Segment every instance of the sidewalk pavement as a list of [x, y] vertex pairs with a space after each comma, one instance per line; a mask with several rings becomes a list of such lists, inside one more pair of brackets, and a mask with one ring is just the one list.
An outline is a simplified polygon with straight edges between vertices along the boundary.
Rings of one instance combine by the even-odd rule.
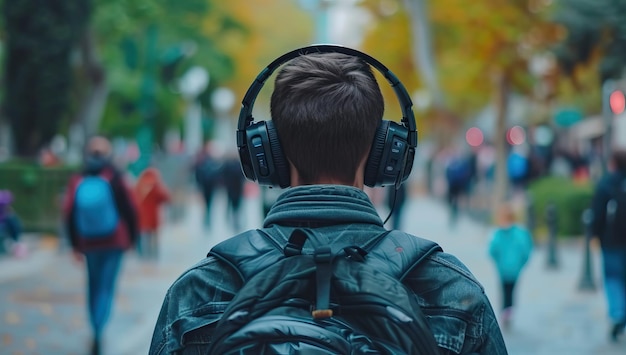
[[[516, 287], [516, 308], [512, 325], [503, 333], [510, 355], [553, 355], [557, 354], [578, 355], [601, 355], [626, 354], [626, 338], [617, 344], [610, 344], [608, 340], [609, 323], [606, 314], [606, 305], [603, 291], [599, 249], [592, 243], [592, 268], [596, 291], [580, 291], [579, 286], [582, 276], [584, 260], [584, 245], [582, 240], [572, 241], [560, 241], [557, 250], [557, 268], [548, 267], [548, 255], [546, 245], [537, 242], [533, 254]], [[487, 245], [492, 227], [479, 224], [463, 215], [457, 226], [451, 228], [447, 222], [446, 206], [441, 202], [425, 197], [411, 199], [403, 217], [403, 229], [408, 232], [438, 242], [444, 250], [456, 256], [465, 263], [483, 285], [496, 313], [501, 308], [499, 284], [496, 271], [487, 253]]]
[[[90, 338], [84, 295], [85, 274], [83, 268], [74, 264], [66, 248], [45, 238], [27, 240], [32, 251], [27, 259], [0, 258], [0, 354], [86, 354]], [[577, 289], [582, 269], [582, 243], [560, 243], [558, 251], [558, 268], [552, 270], [546, 266], [546, 251], [543, 245], [538, 245], [517, 287], [517, 308], [513, 324], [504, 333], [509, 353], [513, 355], [557, 354], [606, 355], [626, 353], [626, 339], [616, 345], [609, 344], [605, 304], [601, 283], [598, 250], [593, 248], [594, 274], [597, 290], [593, 292], [582, 292]], [[211, 246], [234, 233], [227, 223], [224, 193], [217, 193], [210, 229], [202, 229], [203, 208], [199, 198], [191, 198], [182, 221], [165, 225], [162, 232], [161, 254], [157, 263], [140, 260], [134, 253], [129, 253], [123, 263], [116, 301], [110, 321], [105, 332], [105, 354], [128, 355], [147, 353], [153, 328], [167, 287], [188, 267], [204, 257]], [[403, 218], [403, 229], [410, 233], [437, 241], [446, 251], [455, 255], [469, 267], [483, 285], [495, 309], [499, 308], [498, 280], [486, 250], [490, 228], [463, 216], [454, 230], [448, 226], [445, 206], [439, 201], [424, 196], [416, 196], [408, 201]], [[257, 195], [244, 202], [244, 229], [261, 226], [261, 207]], [[381, 217], [386, 217], [387, 212], [381, 209]]]

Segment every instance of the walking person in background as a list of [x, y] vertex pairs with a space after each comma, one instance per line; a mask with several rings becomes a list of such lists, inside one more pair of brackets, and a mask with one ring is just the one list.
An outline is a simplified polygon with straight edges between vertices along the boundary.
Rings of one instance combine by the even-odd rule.
[[111, 164], [112, 152], [110, 141], [103, 136], [94, 136], [87, 141], [83, 173], [72, 176], [69, 182], [64, 202], [64, 221], [73, 251], [74, 258], [79, 263], [86, 263], [88, 287], [87, 294], [89, 317], [93, 334], [90, 354], [100, 354], [104, 327], [109, 318], [114, 300], [115, 288], [124, 251], [132, 247], [138, 236], [138, 222], [136, 205], [131, 191], [120, 172]]
[[245, 177], [242, 172], [238, 156], [236, 154], [228, 155], [224, 160], [222, 173], [224, 186], [226, 190], [228, 203], [227, 206], [227, 215], [230, 219], [231, 225], [235, 232], [241, 232], [241, 222], [242, 224], [241, 208], [243, 197], [245, 181]]
[[449, 161], [446, 166], [447, 194], [447, 200], [449, 208], [449, 223], [451, 227], [454, 227], [458, 221], [461, 198], [468, 195], [472, 178], [474, 173], [473, 161], [461, 154], [455, 154]]
[[608, 306], [608, 316], [611, 322], [610, 337], [611, 341], [617, 341], [619, 336], [623, 333], [626, 326], [626, 150], [619, 149], [612, 152], [611, 171], [602, 178], [596, 185], [592, 204], [594, 218], [593, 223], [593, 234], [599, 238], [602, 252], [603, 264], [604, 287]]
[[205, 209], [204, 224], [206, 228], [210, 225], [211, 217], [211, 210], [214, 194], [221, 182], [222, 168], [222, 162], [215, 152], [210, 142], [207, 142], [195, 161], [193, 168], [196, 182], [198, 187], [202, 194], [203, 199], [205, 203]]
[[531, 254], [533, 247], [533, 243], [531, 235], [526, 229], [515, 223], [515, 215], [513, 209], [509, 204], [503, 204], [498, 210], [497, 220], [498, 226], [491, 236], [488, 247], [489, 254], [495, 263], [500, 279], [502, 300], [501, 298], [502, 306], [501, 320], [504, 327], [509, 327], [513, 312], [515, 287], [521, 272], [525, 266]]
[[169, 189], [165, 185], [158, 170], [151, 167], [141, 173], [135, 185], [134, 190], [138, 205], [139, 219], [140, 238], [137, 243], [140, 256], [149, 259], [155, 260], [158, 256], [158, 233], [161, 222], [160, 214], [162, 206], [170, 201], [171, 197]]

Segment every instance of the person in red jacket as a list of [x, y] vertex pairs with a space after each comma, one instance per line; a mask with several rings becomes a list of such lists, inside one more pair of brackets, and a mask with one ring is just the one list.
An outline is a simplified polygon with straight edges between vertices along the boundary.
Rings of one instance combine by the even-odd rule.
[[[114, 299], [114, 293], [123, 254], [127, 250], [131, 248], [137, 239], [138, 231], [137, 209], [132, 192], [121, 173], [111, 163], [112, 150], [109, 140], [101, 136], [94, 136], [87, 141], [83, 172], [72, 176], [68, 184], [63, 205], [64, 221], [75, 260], [81, 264], [86, 264], [88, 281], [87, 294], [88, 311], [93, 334], [91, 354], [100, 354], [103, 331], [110, 315]], [[105, 213], [105, 209], [97, 208], [90, 211], [95, 216], [85, 223], [89, 214], [85, 212], [85, 201], [97, 201], [96, 196], [106, 196], [101, 200], [109, 202], [108, 206], [111, 213]], [[115, 221], [111, 233], [94, 236], [85, 230], [97, 225], [103, 220]], [[108, 195], [95, 193], [93, 189], [84, 194], [87, 181], [95, 181], [107, 181], [109, 186], [100, 191], [108, 191]]]
[[138, 204], [139, 212], [139, 223], [140, 237], [138, 245], [139, 254], [144, 257], [151, 259], [156, 259], [158, 255], [158, 231], [161, 224], [160, 216], [161, 208], [164, 204], [169, 202], [171, 199], [170, 191], [164, 183], [158, 170], [152, 167], [143, 171], [140, 175], [136, 183], [134, 190]]

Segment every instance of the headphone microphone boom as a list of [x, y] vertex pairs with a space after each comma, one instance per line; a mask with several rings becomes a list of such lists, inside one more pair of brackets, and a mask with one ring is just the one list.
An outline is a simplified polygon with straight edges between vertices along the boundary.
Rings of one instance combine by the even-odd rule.
[[261, 71], [248, 89], [243, 99], [238, 121], [236, 137], [242, 171], [246, 178], [262, 185], [285, 188], [290, 186], [289, 164], [282, 150], [273, 122], [269, 121], [254, 121], [252, 113], [254, 103], [266, 80], [283, 64], [299, 56], [315, 53], [340, 53], [360, 58], [380, 72], [392, 86], [399, 102], [402, 112], [401, 124], [383, 119], [377, 128], [367, 161], [365, 169], [364, 184], [370, 187], [395, 185], [396, 189], [408, 178], [412, 169], [418, 139], [415, 119], [412, 109], [412, 101], [403, 84], [389, 69], [376, 59], [360, 51], [346, 47], [334, 45], [312, 45], [288, 52], [277, 58]]

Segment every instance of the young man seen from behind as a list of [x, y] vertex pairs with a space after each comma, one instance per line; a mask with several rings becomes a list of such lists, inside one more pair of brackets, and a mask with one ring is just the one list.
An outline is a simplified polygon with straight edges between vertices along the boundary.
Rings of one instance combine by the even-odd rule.
[[[366, 239], [385, 232], [383, 222], [363, 189], [367, 186], [381, 185], [376, 180], [379, 170], [371, 159], [385, 160], [380, 141], [385, 142], [386, 137], [379, 135], [381, 127], [396, 127], [382, 120], [384, 108], [383, 96], [367, 60], [359, 56], [318, 49], [315, 45], [286, 62], [278, 72], [270, 104], [272, 121], [267, 123], [267, 131], [270, 141], [279, 142], [285, 157], [285, 166], [281, 173], [281, 161], [274, 152], [267, 158], [265, 150], [241, 155], [244, 172], [248, 178], [255, 173], [258, 182], [268, 184], [265, 173], [268, 165], [276, 166], [277, 175], [271, 185], [290, 188], [285, 190], [271, 208], [263, 223], [263, 228], [284, 246], [292, 239], [279, 231], [297, 228], [308, 228], [328, 237], [331, 244], [342, 238], [350, 238], [365, 243]], [[506, 354], [506, 348], [492, 308], [482, 287], [464, 265], [453, 256], [438, 250], [428, 255], [403, 278], [403, 283], [417, 298], [441, 353], [452, 354]], [[153, 335], [150, 354], [206, 353], [215, 337], [216, 327], [226, 308], [242, 286], [241, 274], [222, 259], [211, 254], [183, 274], [168, 290]], [[256, 238], [251, 232], [249, 240], [245, 239], [229, 252], [233, 255], [254, 255]], [[381, 167], [396, 171], [396, 181], [405, 180], [403, 173], [405, 162], [392, 159]], [[248, 132], [246, 149], [254, 150], [264, 144]], [[392, 252], [401, 253], [411, 246], [403, 245], [392, 248]], [[390, 144], [397, 147], [407, 143], [401, 139]], [[254, 159], [254, 172], [250, 171], [250, 159]], [[418, 244], [422, 240], [409, 235]], [[404, 167], [398, 172], [394, 164]]]

